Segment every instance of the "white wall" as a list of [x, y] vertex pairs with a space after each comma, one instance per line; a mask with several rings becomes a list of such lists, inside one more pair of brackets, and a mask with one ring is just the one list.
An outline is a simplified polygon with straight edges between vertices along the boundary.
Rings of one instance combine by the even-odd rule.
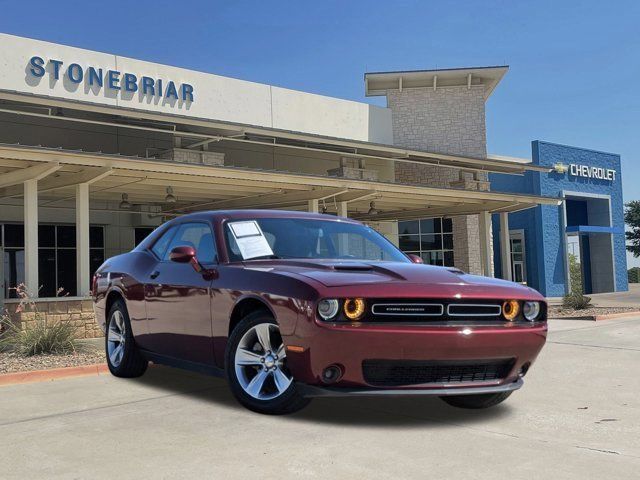
[[[119, 106], [153, 112], [161, 112], [335, 137], [388, 144], [392, 143], [391, 111], [385, 108], [297, 91], [133, 59], [4, 34], [0, 34], [0, 90], [49, 96], [109, 106]], [[185, 83], [193, 86], [194, 102], [172, 101], [156, 96], [142, 95], [141, 91], [133, 93], [108, 89], [106, 79], [103, 87], [91, 86], [84, 80], [78, 84], [71, 82], [66, 74], [66, 67], [73, 62], [79, 64], [86, 73], [88, 67], [102, 68], [104, 75], [110, 69], [134, 74], [140, 79], [143, 75], [166, 82], [172, 79], [177, 85]], [[35, 54], [47, 62], [51, 59], [62, 61], [59, 80], [55, 81], [50, 66], [43, 77], [34, 77], [30, 72], [30, 60]]]

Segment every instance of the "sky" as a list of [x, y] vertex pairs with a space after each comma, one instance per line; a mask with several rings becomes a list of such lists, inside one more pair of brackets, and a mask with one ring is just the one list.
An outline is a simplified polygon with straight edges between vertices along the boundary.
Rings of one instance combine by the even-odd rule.
[[[0, 31], [18, 35], [331, 96], [383, 105], [383, 98], [365, 98], [363, 74], [368, 71], [404, 70], [508, 64], [510, 70], [487, 103], [487, 137], [489, 153], [531, 158], [531, 141], [537, 139], [621, 154], [625, 202], [640, 198], [640, 15], [640, 2], [634, 1], [389, 1], [304, 1], [161, 1], [117, 2], [0, 0]], [[640, 260], [630, 260], [630, 265], [640, 266]]]

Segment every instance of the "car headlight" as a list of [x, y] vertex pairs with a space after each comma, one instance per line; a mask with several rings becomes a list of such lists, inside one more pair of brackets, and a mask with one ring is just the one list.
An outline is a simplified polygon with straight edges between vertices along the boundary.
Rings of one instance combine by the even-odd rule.
[[540, 313], [541, 309], [540, 302], [530, 301], [526, 301], [523, 306], [523, 313], [525, 317], [528, 321], [535, 321], [538, 317]]
[[504, 316], [506, 320], [510, 321], [514, 321], [520, 311], [520, 307], [518, 301], [514, 300], [508, 300], [503, 303], [502, 307], [502, 311]]
[[323, 320], [330, 320], [336, 316], [339, 310], [339, 303], [337, 299], [324, 299], [319, 302], [317, 307], [318, 313]]
[[354, 321], [359, 319], [364, 314], [365, 310], [365, 301], [361, 298], [354, 298], [352, 299], [345, 299], [343, 310], [346, 317], [350, 320]]

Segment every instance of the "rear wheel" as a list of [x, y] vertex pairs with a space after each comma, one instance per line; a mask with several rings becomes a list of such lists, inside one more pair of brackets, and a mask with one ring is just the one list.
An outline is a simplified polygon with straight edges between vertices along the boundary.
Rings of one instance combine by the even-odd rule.
[[469, 395], [463, 395], [445, 396], [439, 397], [446, 403], [455, 407], [469, 409], [482, 409], [491, 407], [500, 404], [510, 396], [512, 392], [503, 392], [487, 394]]
[[292, 376], [287, 367], [286, 352], [279, 328], [274, 319], [267, 312], [256, 312], [245, 317], [233, 331], [228, 341], [225, 362], [226, 372], [232, 392], [239, 402], [250, 410], [265, 414], [289, 414], [304, 408], [311, 401], [299, 394]]
[[108, 314], [107, 331], [105, 338], [105, 347], [107, 363], [110, 371], [114, 376], [126, 378], [138, 377], [145, 373], [148, 366], [148, 362], [139, 351], [135, 343], [131, 328], [128, 313], [123, 300], [117, 300], [112, 306]]

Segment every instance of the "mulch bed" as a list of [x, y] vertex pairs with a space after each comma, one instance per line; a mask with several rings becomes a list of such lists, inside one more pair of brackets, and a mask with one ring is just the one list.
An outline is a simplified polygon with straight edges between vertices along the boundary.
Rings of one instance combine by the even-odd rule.
[[84, 347], [82, 350], [71, 354], [52, 354], [38, 355], [27, 357], [8, 352], [0, 353], [0, 374], [27, 371], [52, 369], [56, 368], [82, 366], [96, 364], [105, 362], [105, 355], [102, 349], [91, 347]]
[[636, 308], [632, 307], [592, 307], [580, 310], [566, 309], [560, 306], [549, 306], [548, 318], [565, 318], [588, 317], [592, 317], [606, 315], [639, 311], [640, 307]]

